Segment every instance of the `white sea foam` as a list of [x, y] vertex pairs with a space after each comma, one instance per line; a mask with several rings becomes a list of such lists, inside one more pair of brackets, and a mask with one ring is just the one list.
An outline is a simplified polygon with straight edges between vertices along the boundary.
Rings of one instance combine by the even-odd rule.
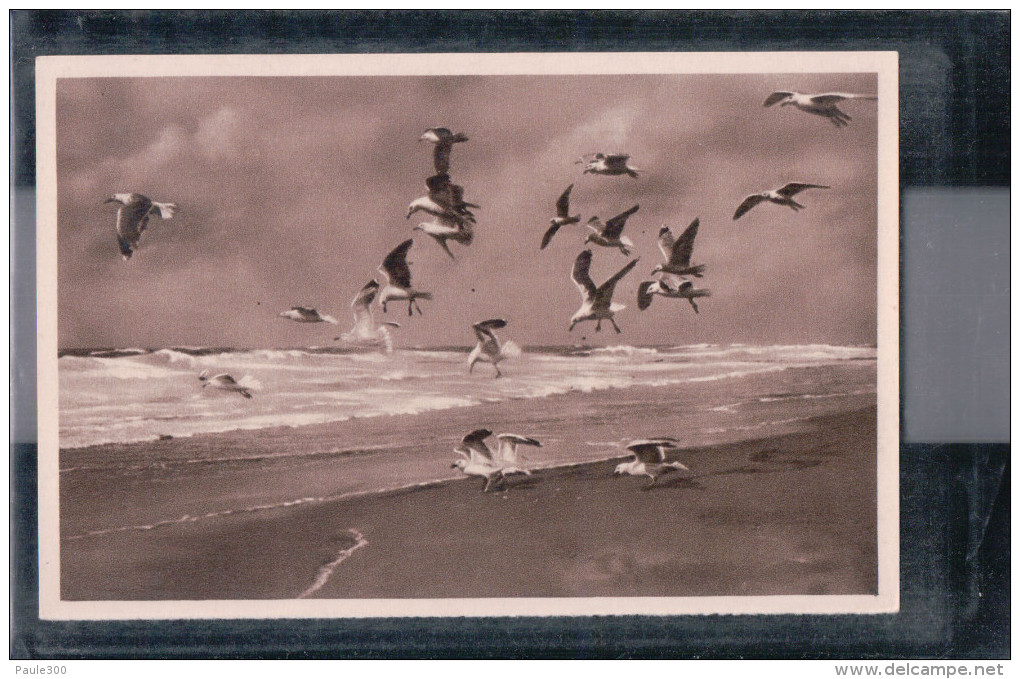
[[369, 544], [360, 532], [354, 529], [348, 529], [349, 534], [356, 540], [352, 546], [340, 550], [335, 558], [330, 562], [322, 566], [317, 574], [315, 581], [303, 592], [297, 598], [305, 598], [318, 590], [328, 582], [339, 565], [353, 554], [357, 550]]

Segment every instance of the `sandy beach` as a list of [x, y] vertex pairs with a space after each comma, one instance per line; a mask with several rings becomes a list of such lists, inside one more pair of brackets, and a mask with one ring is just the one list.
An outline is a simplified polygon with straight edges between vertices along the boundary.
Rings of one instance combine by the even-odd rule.
[[[797, 433], [760, 436], [730, 443], [690, 447], [674, 456], [692, 468], [692, 478], [643, 491], [647, 479], [612, 476], [614, 460], [538, 471], [530, 477], [515, 477], [505, 492], [482, 493], [479, 479], [456, 479], [421, 488], [242, 513], [68, 540], [61, 540], [62, 599], [71, 600], [177, 600], [335, 598], [774, 595], [783, 594], [868, 594], [877, 591], [875, 414], [874, 406], [812, 418]], [[648, 390], [617, 390], [582, 397], [570, 395], [521, 404], [514, 418], [523, 420], [568, 403], [587, 403], [591, 412], [577, 412], [573, 429], [560, 433], [567, 444], [620, 432], [631, 408], [648, 402]], [[377, 429], [380, 437], [395, 427], [427, 426], [433, 440], [460, 436], [469, 422], [488, 422], [505, 409], [495, 404], [402, 418], [375, 418], [320, 427], [314, 435], [335, 435], [346, 427]], [[96, 514], [145, 502], [129, 493], [104, 505], [82, 500], [99, 488], [64, 488], [63, 525], [89, 525]], [[647, 432], [674, 432], [670, 408], [642, 408], [641, 425]], [[243, 433], [146, 444], [184, 447], [231, 441], [241, 447]], [[595, 414], [602, 400], [618, 403], [611, 416]], [[321, 479], [331, 460], [301, 472]], [[274, 483], [271, 464], [258, 483]], [[275, 482], [284, 489], [298, 482], [277, 476]], [[151, 480], [138, 486], [137, 492], [153, 493]]]

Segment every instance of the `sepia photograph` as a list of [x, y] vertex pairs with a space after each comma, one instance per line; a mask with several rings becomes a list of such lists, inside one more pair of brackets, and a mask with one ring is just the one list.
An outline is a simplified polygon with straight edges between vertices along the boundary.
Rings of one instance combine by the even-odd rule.
[[898, 221], [897, 60], [890, 52], [182, 57], [43, 57], [38, 64], [38, 156], [40, 616], [52, 619], [892, 612], [898, 605]]

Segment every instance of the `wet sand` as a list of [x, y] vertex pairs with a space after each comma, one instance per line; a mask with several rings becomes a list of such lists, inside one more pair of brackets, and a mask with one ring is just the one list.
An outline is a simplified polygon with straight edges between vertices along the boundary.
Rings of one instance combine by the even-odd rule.
[[[62, 542], [62, 598], [69, 600], [174, 600], [336, 598], [659, 596], [816, 594], [871, 594], [877, 590], [875, 409], [871, 408], [815, 418], [805, 432], [685, 450], [675, 455], [693, 470], [693, 478], [645, 490], [646, 479], [612, 476], [613, 461], [536, 472], [532, 477], [515, 477], [505, 492], [482, 493], [479, 479], [457, 480], [425, 488], [269, 510]], [[648, 431], [671, 431], [668, 411], [650, 409], [643, 423]], [[566, 440], [584, 441], [588, 432], [581, 419], [575, 430], [562, 432]]]

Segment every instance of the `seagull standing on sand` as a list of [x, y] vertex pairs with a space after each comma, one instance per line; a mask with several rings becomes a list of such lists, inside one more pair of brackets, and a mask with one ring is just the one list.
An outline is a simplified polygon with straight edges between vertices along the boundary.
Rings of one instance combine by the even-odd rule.
[[596, 287], [589, 274], [592, 257], [592, 250], [584, 250], [577, 257], [573, 266], [571, 277], [582, 296], [582, 305], [572, 317], [568, 331], [572, 331], [575, 325], [581, 321], [596, 320], [596, 332], [601, 332], [601, 320], [609, 320], [618, 334], [622, 332], [613, 318], [615, 313], [625, 308], [625, 305], [612, 303], [612, 298], [616, 284], [636, 265], [639, 259], [634, 259], [600, 286]]
[[506, 358], [515, 357], [520, 354], [520, 350], [513, 341], [508, 341], [502, 345], [493, 330], [506, 327], [507, 323], [504, 319], [491, 319], [477, 323], [472, 326], [478, 341], [468, 357], [469, 373], [473, 371], [473, 366], [479, 361], [492, 363], [496, 371], [496, 378], [503, 377], [498, 367], [498, 363]]
[[837, 108], [837, 104], [847, 100], [859, 99], [864, 100], [877, 100], [877, 96], [873, 95], [842, 93], [805, 94], [789, 91], [778, 91], [772, 93], [764, 102], [763, 107], [769, 107], [779, 103], [781, 107], [792, 105], [801, 111], [828, 118], [836, 128], [847, 126], [852, 119], [849, 115]]
[[203, 390], [206, 387], [212, 387], [220, 390], [237, 392], [247, 399], [251, 399], [252, 395], [247, 388], [240, 384], [230, 375], [226, 373], [221, 373], [209, 378], [209, 371], [205, 370], [197, 377], [202, 383]]
[[[631, 156], [624, 154], [611, 154], [595, 153], [592, 160], [588, 161], [583, 171], [583, 174], [597, 174], [609, 176], [628, 174], [631, 177], [636, 179], [640, 170], [629, 165], [627, 162]], [[585, 163], [583, 158], [575, 163]]]
[[794, 182], [787, 184], [781, 188], [754, 194], [747, 196], [737, 208], [733, 217], [734, 221], [759, 204], [766, 201], [787, 206], [796, 211], [805, 207], [794, 200], [793, 196], [807, 189], [829, 189], [829, 186]]
[[585, 238], [584, 244], [593, 243], [604, 247], [619, 248], [625, 256], [629, 256], [630, 252], [629, 248], [634, 246], [633, 242], [621, 234], [628, 218], [639, 209], [639, 205], [634, 205], [633, 207], [609, 220], [604, 225], [597, 216], [590, 218], [586, 226], [593, 232]]
[[497, 436], [498, 446], [495, 454], [490, 450], [484, 440], [493, 434], [489, 429], [482, 428], [473, 431], [463, 437], [461, 444], [455, 447], [454, 451], [462, 457], [452, 464], [450, 468], [459, 468], [465, 475], [484, 477], [483, 492], [488, 492], [494, 482], [505, 487], [506, 476], [517, 473], [530, 476], [530, 471], [523, 466], [525, 458], [517, 453], [517, 445], [529, 445], [541, 448], [541, 444], [538, 440], [528, 437], [506, 433]]
[[438, 128], [430, 128], [421, 135], [419, 141], [428, 141], [435, 145], [433, 161], [436, 172], [441, 174], [449, 171], [450, 161], [450, 155], [453, 144], [469, 141], [468, 137], [463, 133], [453, 133], [447, 128], [442, 127]]
[[302, 323], [316, 323], [323, 322], [336, 325], [339, 322], [333, 317], [319, 313], [316, 309], [302, 306], [294, 306], [289, 310], [277, 314], [281, 317]]
[[388, 354], [393, 350], [391, 337], [388, 327], [399, 327], [398, 323], [386, 321], [380, 324], [375, 321], [371, 306], [379, 290], [379, 283], [373, 279], [362, 288], [350, 304], [354, 312], [355, 323], [351, 330], [333, 339], [343, 341], [350, 344], [368, 347], [382, 346]]
[[649, 307], [655, 294], [670, 298], [687, 299], [695, 312], [700, 312], [694, 298], [711, 296], [711, 290], [695, 288], [693, 282], [671, 274], [661, 274], [658, 280], [650, 281], [644, 281], [639, 284], [637, 301], [639, 309], [643, 311]]
[[379, 294], [379, 301], [385, 314], [388, 301], [408, 300], [408, 316], [413, 315], [413, 308], [421, 315], [421, 310], [417, 303], [416, 299], [432, 300], [431, 293], [414, 290], [411, 285], [411, 272], [406, 259], [407, 254], [413, 243], [413, 239], [407, 239], [387, 255], [378, 271], [386, 276], [387, 282]]
[[569, 213], [569, 199], [571, 191], [574, 185], [572, 183], [561, 195], [557, 201], [556, 205], [557, 217], [550, 219], [550, 226], [543, 236], [541, 243], [540, 249], [544, 249], [549, 243], [557, 231], [563, 226], [579, 223], [581, 218], [580, 214], [572, 216]]
[[665, 453], [679, 450], [678, 440], [667, 437], [631, 441], [626, 447], [632, 454], [632, 459], [618, 465], [613, 473], [617, 475], [648, 476], [652, 481], [644, 489], [650, 489], [657, 483], [658, 479], [669, 474], [681, 472], [690, 472], [689, 468], [679, 462], [666, 462]]
[[456, 259], [446, 242], [451, 240], [466, 246], [470, 245], [473, 240], [474, 231], [470, 222], [462, 224], [456, 220], [448, 217], [435, 216], [434, 221], [421, 223], [412, 230], [420, 231], [433, 238], [452, 259]]
[[699, 226], [699, 220], [695, 219], [681, 235], [679, 239], [674, 240], [671, 230], [665, 226], [661, 228], [658, 237], [658, 245], [667, 263], [655, 267], [651, 273], [668, 273], [678, 275], [689, 275], [700, 278], [705, 267], [701, 265], [690, 266], [690, 262], [694, 242]]
[[143, 195], [136, 193], [117, 193], [106, 199], [104, 203], [117, 203], [121, 206], [118, 209], [116, 226], [118, 243], [123, 259], [129, 260], [148, 224], [149, 216], [157, 213], [162, 219], [167, 220], [173, 217], [176, 207], [175, 203], [162, 203], [153, 201]]

